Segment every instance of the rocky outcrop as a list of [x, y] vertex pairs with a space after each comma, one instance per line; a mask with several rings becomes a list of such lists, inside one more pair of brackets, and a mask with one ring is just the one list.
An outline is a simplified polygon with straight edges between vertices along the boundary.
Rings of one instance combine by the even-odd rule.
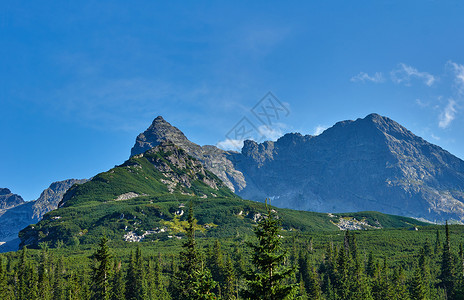
[[25, 202], [19, 195], [12, 194], [8, 189], [0, 189], [0, 199], [8, 199], [3, 203], [9, 203], [10, 206], [5, 209], [0, 210], [0, 252], [13, 251], [17, 250], [20, 241], [18, 237], [19, 231], [31, 224], [34, 224], [41, 220], [44, 214], [57, 208], [58, 203], [62, 198], [65, 192], [73, 185], [85, 182], [86, 180], [67, 179], [67, 180], [52, 183], [49, 188], [43, 191], [37, 200]]
[[53, 182], [49, 187], [42, 192], [40, 196], [35, 202], [33, 206], [33, 217], [40, 220], [44, 214], [52, 210], [56, 209], [63, 196], [68, 189], [75, 184], [80, 184], [85, 183], [88, 179], [69, 179], [61, 181]]
[[233, 160], [235, 153], [224, 151], [214, 146], [208, 145], [200, 146], [188, 140], [180, 130], [166, 121], [159, 115], [147, 130], [137, 136], [135, 144], [131, 151], [131, 156], [140, 154], [158, 145], [164, 141], [169, 141], [173, 143], [177, 146], [187, 151], [188, 154], [200, 160], [208, 170], [212, 172], [222, 180], [227, 187], [233, 191], [242, 190], [246, 184], [244, 180], [243, 174], [234, 168]]
[[160, 117], [156, 118], [151, 126], [143, 133], [138, 136], [131, 154], [137, 154], [165, 140], [170, 140], [201, 161], [206, 168], [221, 178], [230, 189], [243, 198], [261, 201], [267, 197], [271, 197], [273, 205], [289, 208], [322, 212], [341, 212], [371, 210], [438, 221], [449, 219], [464, 221], [464, 162], [441, 148], [422, 139], [391, 119], [376, 114], [372, 114], [362, 119], [339, 122], [318, 136], [304, 135], [297, 133], [286, 134], [275, 142], [269, 141], [259, 144], [253, 141], [245, 141], [241, 153], [221, 150], [213, 146], [200, 146], [190, 142], [180, 130], [172, 126]]
[[25, 202], [22, 197], [16, 194], [13, 194], [9, 189], [5, 188], [0, 188], [0, 211], [8, 209], [22, 204]]
[[165, 179], [161, 179], [162, 182], [168, 186], [168, 190], [172, 193], [175, 188], [183, 188], [191, 189], [193, 182], [198, 181], [202, 182], [214, 190], [218, 190], [218, 186], [223, 186], [221, 181], [207, 173], [206, 170], [200, 161], [194, 159], [188, 155], [186, 151], [170, 142], [161, 142], [161, 143], [143, 154], [154, 167], [164, 175]]

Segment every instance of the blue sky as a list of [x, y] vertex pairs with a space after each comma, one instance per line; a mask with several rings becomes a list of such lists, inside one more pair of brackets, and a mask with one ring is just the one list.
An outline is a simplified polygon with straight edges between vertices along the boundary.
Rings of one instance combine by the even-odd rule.
[[[0, 167], [0, 187], [7, 187], [27, 200], [35, 199], [53, 181], [75, 178], [88, 178], [127, 159], [136, 136], [147, 127], [156, 116], [160, 115], [183, 131], [189, 139], [199, 144], [230, 145], [230, 131], [244, 117], [268, 138], [273, 139], [286, 132], [297, 131], [306, 134], [315, 134], [341, 120], [363, 117], [373, 112], [390, 117], [425, 139], [464, 159], [464, 121], [463, 110], [464, 76], [463, 1], [295, 1], [289, 2], [259, 1], [172, 1], [168, 3], [113, 1], [46, 2], [3, 3], [0, 15]], [[270, 126], [264, 128], [251, 110], [270, 90], [289, 111]]]

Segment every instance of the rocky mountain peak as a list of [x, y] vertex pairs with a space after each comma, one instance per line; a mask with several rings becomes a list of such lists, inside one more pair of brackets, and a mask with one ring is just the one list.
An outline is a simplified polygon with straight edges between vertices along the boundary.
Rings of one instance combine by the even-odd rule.
[[14, 194], [7, 188], [0, 188], [0, 210], [11, 208], [24, 203], [25, 202], [22, 197], [16, 194]]
[[7, 188], [0, 188], [0, 196], [2, 195], [6, 195], [11, 194], [11, 191]]
[[131, 151], [131, 156], [143, 153], [148, 150], [158, 145], [164, 141], [170, 141], [175, 144], [182, 147], [187, 149], [195, 146], [194, 144], [188, 140], [184, 134], [177, 128], [173, 126], [168, 122], [161, 116], [157, 116], [153, 121], [149, 128], [142, 133], [137, 136], [135, 144]]

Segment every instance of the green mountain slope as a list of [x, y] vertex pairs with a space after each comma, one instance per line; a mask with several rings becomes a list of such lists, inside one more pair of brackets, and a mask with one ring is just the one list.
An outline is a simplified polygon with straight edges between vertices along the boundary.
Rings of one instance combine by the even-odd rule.
[[[21, 246], [36, 247], [42, 242], [48, 242], [54, 245], [61, 241], [66, 245], [89, 244], [95, 243], [103, 234], [116, 241], [137, 241], [164, 240], [183, 237], [182, 226], [185, 219], [188, 203], [193, 203], [200, 230], [207, 236], [222, 237], [252, 234], [252, 228], [264, 211], [264, 203], [241, 199], [230, 191], [217, 176], [206, 170], [200, 162], [187, 154], [184, 150], [167, 141], [144, 153], [132, 157], [122, 165], [97, 175], [89, 182], [72, 187], [64, 196], [57, 210], [47, 213], [38, 224], [29, 226], [20, 232]], [[418, 226], [426, 224], [413, 219], [370, 212], [337, 215], [275, 208], [283, 221], [284, 230], [317, 231], [337, 231], [341, 229], [369, 229]]]

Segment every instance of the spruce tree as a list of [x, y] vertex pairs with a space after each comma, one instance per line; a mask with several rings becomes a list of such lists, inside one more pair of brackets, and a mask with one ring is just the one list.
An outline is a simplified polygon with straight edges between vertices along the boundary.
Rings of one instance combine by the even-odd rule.
[[129, 267], [126, 276], [125, 294], [127, 300], [143, 300], [147, 298], [147, 287], [146, 282], [145, 269], [141, 250], [138, 245], [135, 255], [131, 252]]
[[54, 267], [53, 286], [53, 300], [64, 300], [66, 295], [65, 292], [65, 285], [64, 274], [65, 270], [64, 267], [63, 256], [60, 256], [56, 263]]
[[109, 300], [111, 295], [110, 290], [110, 284], [111, 262], [111, 257], [107, 243], [108, 243], [108, 239], [106, 237], [102, 237], [99, 244], [99, 247], [94, 255], [96, 261], [96, 265], [93, 269], [93, 299], [104, 300]]
[[152, 287], [151, 287], [154, 291], [152, 292], [152, 296], [154, 300], [166, 300], [171, 299], [171, 298], [167, 290], [164, 282], [162, 263], [162, 257], [160, 253], [159, 252], [158, 257], [155, 261], [153, 269], [153, 273], [151, 281]]
[[136, 276], [137, 278], [136, 269], [136, 262], [135, 257], [133, 251], [131, 251], [130, 256], [129, 262], [129, 266], [126, 274], [125, 285], [125, 298], [128, 300], [136, 300], [136, 293], [137, 289], [136, 284]]
[[232, 300], [236, 299], [236, 273], [231, 259], [230, 256], [227, 256], [226, 261], [224, 272], [224, 280], [223, 297], [221, 297], [225, 300]]
[[124, 281], [123, 272], [121, 268], [122, 262], [117, 262], [114, 267], [113, 276], [111, 284], [111, 300], [124, 300], [125, 298], [125, 285]]
[[248, 274], [247, 288], [244, 292], [245, 299], [267, 299], [271, 300], [280, 299], [285, 299], [294, 292], [296, 284], [285, 284], [286, 280], [289, 279], [294, 270], [289, 267], [283, 265], [287, 254], [282, 248], [282, 243], [280, 233], [281, 220], [276, 217], [276, 211], [272, 210], [266, 199], [266, 213], [258, 223], [254, 230], [259, 244], [249, 244], [253, 251], [253, 256], [252, 263], [256, 266], [256, 270], [252, 273]]
[[450, 243], [449, 227], [448, 222], [446, 222], [445, 229], [445, 243], [443, 244], [443, 248], [441, 264], [441, 272], [439, 278], [441, 282], [441, 286], [445, 291], [448, 298], [452, 298], [454, 295], [455, 275], [455, 271], [453, 262], [453, 258], [451, 250]]
[[19, 265], [17, 273], [17, 281], [16, 294], [19, 300], [20, 299], [27, 299], [29, 290], [28, 288], [29, 272], [27, 257], [27, 247], [23, 247], [21, 251]]
[[[173, 289], [177, 298], [189, 300], [194, 299], [210, 299], [202, 297], [215, 297], [213, 293], [208, 289], [214, 288], [215, 283], [212, 279], [209, 269], [205, 268], [200, 254], [198, 251], [195, 238], [195, 228], [197, 221], [194, 217], [193, 212], [193, 204], [190, 202], [187, 226], [185, 229], [186, 233], [186, 240], [182, 246], [182, 250], [180, 253], [180, 262], [179, 269], [174, 278], [175, 282]], [[198, 294], [202, 292], [202, 296]]]
[[38, 285], [39, 295], [40, 299], [47, 300], [51, 300], [52, 296], [50, 277], [50, 262], [48, 244], [41, 244], [41, 256], [39, 266], [38, 275], [39, 287]]

